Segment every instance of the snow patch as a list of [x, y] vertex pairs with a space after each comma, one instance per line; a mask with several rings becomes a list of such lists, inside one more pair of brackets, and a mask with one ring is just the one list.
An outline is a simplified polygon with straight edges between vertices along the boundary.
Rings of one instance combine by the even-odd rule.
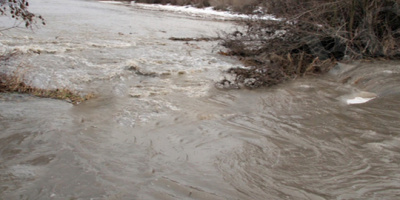
[[114, 1], [100, 1], [101, 3], [114, 4], [124, 4], [122, 2]]
[[278, 19], [271, 15], [262, 15], [264, 16], [253, 15], [237, 14], [225, 11], [218, 11], [213, 9], [213, 7], [199, 8], [198, 8], [191, 6], [182, 6], [168, 5], [152, 4], [148, 4], [138, 3], [132, 2], [131, 5], [136, 8], [145, 9], [147, 10], [166, 11], [177, 13], [187, 14], [187, 15], [199, 17], [214, 17], [220, 19], [228, 20], [243, 19], [257, 18], [265, 20], [278, 20]]

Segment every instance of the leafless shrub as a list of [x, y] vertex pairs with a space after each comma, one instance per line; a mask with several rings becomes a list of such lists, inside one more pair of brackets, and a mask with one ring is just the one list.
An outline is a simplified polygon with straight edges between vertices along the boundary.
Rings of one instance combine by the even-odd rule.
[[274, 14], [285, 19], [285, 21], [295, 22], [295, 28], [292, 32], [296, 34], [303, 33], [318, 37], [318, 39], [329, 37], [337, 40], [347, 48], [345, 54], [354, 58], [377, 57], [384, 57], [388, 58], [399, 57], [400, 25], [400, 0], [331, 0], [317, 1], [318, 0], [307, 1], [285, 0], [287, 1], [270, 0], [268, 4], [270, 11]]
[[224, 54], [239, 56], [250, 67], [245, 71], [241, 69], [231, 69], [230, 72], [236, 75], [235, 84], [246, 83], [246, 79], [257, 79], [255, 86], [267, 86], [276, 84], [289, 79], [308, 74], [322, 73], [328, 71], [336, 61], [344, 58], [351, 59], [380, 58], [392, 59], [400, 58], [400, 13], [399, 0], [303, 0], [269, 0], [265, 4], [271, 13], [282, 19], [278, 21], [254, 20], [245, 21], [244, 31], [227, 34], [222, 44], [230, 50]]

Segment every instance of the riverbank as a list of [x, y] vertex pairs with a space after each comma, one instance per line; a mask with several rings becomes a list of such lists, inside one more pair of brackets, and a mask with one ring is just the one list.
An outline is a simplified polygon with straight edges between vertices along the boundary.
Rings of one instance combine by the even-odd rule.
[[[253, 10], [260, 10], [259, 15], [245, 14], [233, 14], [229, 12], [216, 11], [215, 7], [196, 8], [197, 3], [203, 6], [204, 2], [191, 1], [185, 2], [190, 5], [175, 6], [170, 4], [179, 4], [178, 2], [162, 1], [151, 4], [146, 4], [131, 2], [132, 6], [141, 9], [174, 12], [194, 16], [210, 16], [241, 21], [238, 30], [224, 34], [220, 36], [222, 46], [226, 47], [227, 51], [220, 51], [220, 55], [235, 56], [248, 68], [239, 67], [230, 69], [226, 72], [234, 77], [230, 79], [225, 78], [216, 84], [221, 88], [239, 88], [243, 87], [251, 89], [266, 86], [271, 86], [307, 75], [323, 74], [327, 72], [343, 59], [348, 62], [366, 59], [400, 59], [398, 49], [400, 38], [398, 32], [400, 18], [397, 13], [398, 7], [392, 0], [386, 0], [382, 5], [374, 4], [374, 9], [370, 9], [362, 3], [352, 2], [323, 2], [319, 4], [313, 1], [306, 4], [300, 2], [283, 3], [279, 1], [273, 1], [264, 3], [246, 2]], [[368, 18], [374, 11], [376, 15], [372, 21]], [[336, 15], [339, 11], [343, 11], [343, 16]], [[315, 6], [322, 8], [317, 11], [313, 10]], [[270, 15], [266, 15], [266, 10], [269, 10]], [[328, 6], [332, 3], [333, 9]], [[334, 20], [330, 16], [336, 16]], [[300, 8], [301, 12], [296, 9]]]
[[195, 17], [205, 18], [209, 18], [217, 20], [223, 20], [234, 21], [247, 20], [253, 18], [259, 18], [265, 20], [277, 20], [273, 15], [268, 15], [260, 11], [252, 13], [248, 13], [244, 14], [243, 12], [235, 11], [227, 5], [224, 9], [216, 7], [217, 6], [199, 7], [191, 4], [187, 5], [162, 4], [152, 3], [138, 3], [134, 1], [99, 1], [102, 3], [115, 4], [119, 4], [133, 7], [139, 9], [156, 11], [177, 13]]

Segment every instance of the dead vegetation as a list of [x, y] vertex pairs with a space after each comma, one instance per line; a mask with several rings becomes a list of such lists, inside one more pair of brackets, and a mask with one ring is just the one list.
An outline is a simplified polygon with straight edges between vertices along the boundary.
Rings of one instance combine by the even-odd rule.
[[50, 98], [64, 100], [73, 104], [77, 104], [81, 102], [85, 101], [94, 97], [94, 95], [90, 94], [82, 96], [70, 90], [66, 89], [55, 89], [51, 90], [47, 89], [36, 88], [28, 85], [24, 82], [19, 77], [14, 75], [10, 76], [4, 74], [0, 74], [0, 93], [4, 93], [8, 92], [15, 93], [19, 93], [30, 94], [39, 97], [46, 98]]
[[[70, 103], [75, 104], [79, 104], [79, 103], [90, 99], [96, 97], [92, 94], [82, 95], [78, 93], [65, 88], [59, 89], [46, 89], [38, 88], [31, 86], [25, 82], [24, 75], [28, 72], [22, 72], [18, 70], [12, 74], [0, 73], [0, 93], [19, 93], [28, 94], [43, 98], [50, 98], [64, 100]], [[15, 57], [21, 54], [19, 51], [13, 51], [0, 55], [0, 62], [6, 63], [11, 60], [16, 58]]]
[[400, 13], [399, 0], [314, 0], [309, 1], [287, 0], [271, 0], [264, 4], [270, 12], [281, 19], [272, 21], [257, 19], [244, 22], [244, 29], [233, 33], [225, 34], [225, 38], [221, 44], [229, 50], [220, 54], [238, 56], [248, 68], [234, 68], [227, 71], [235, 76], [233, 81], [225, 79], [216, 85], [225, 88], [237, 88], [243, 85], [248, 88], [254, 88], [262, 86], [271, 86], [301, 76], [312, 74], [320, 74], [329, 70], [338, 60], [369, 59], [381, 58], [386, 59], [400, 59]]
[[24, 82], [17, 76], [11, 76], [3, 74], [0, 74], [0, 93], [5, 93], [9, 92], [12, 93], [21, 93], [33, 95], [38, 97], [64, 100], [73, 104], [79, 104], [79, 103], [90, 99], [94, 97], [94, 95], [90, 94], [82, 96], [68, 89], [52, 89], [52, 90], [33, 87], [28, 85]]
[[16, 20], [20, 20], [25, 23], [24, 24], [26, 28], [31, 28], [37, 21], [41, 21], [42, 24], [45, 25], [45, 21], [43, 17], [40, 15], [38, 16], [28, 10], [29, 6], [29, 4], [28, 0], [0, 0], [0, 16], [4, 15], [8, 15], [12, 18]]
[[[23, 81], [23, 75], [17, 75], [16, 71], [13, 75], [9, 75], [4, 73], [0, 73], [0, 93], [21, 93], [30, 94], [39, 97], [46, 98], [50, 98], [64, 100], [73, 104], [77, 104], [81, 102], [85, 101], [94, 97], [94, 94], [81, 95], [68, 89], [43, 89], [30, 86]], [[19, 20], [23, 22], [26, 28], [30, 28], [39, 21], [45, 26], [45, 20], [41, 15], [37, 16], [36, 14], [32, 13], [28, 10], [29, 4], [28, 0], [0, 0], [0, 16], [7, 16], [7, 15], [16, 20]], [[16, 56], [21, 52], [15, 51], [11, 52], [0, 54], [0, 62], [7, 62]], [[10, 29], [15, 27], [11, 27], [6, 29], [0, 30], [0, 32]]]

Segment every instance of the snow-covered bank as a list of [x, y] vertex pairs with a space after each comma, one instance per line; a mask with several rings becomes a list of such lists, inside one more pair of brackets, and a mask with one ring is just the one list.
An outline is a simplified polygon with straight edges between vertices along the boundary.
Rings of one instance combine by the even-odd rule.
[[[266, 20], [278, 20], [274, 16], [270, 15], [264, 15], [260, 16], [256, 15], [250, 15], [233, 13], [228, 11], [222, 11], [216, 10], [212, 7], [201, 8], [197, 8], [192, 6], [179, 6], [173, 5], [167, 4], [169, 5], [154, 4], [136, 3], [132, 1], [130, 5], [136, 8], [148, 10], [164, 11], [183, 14], [191, 16], [206, 18], [212, 18], [222, 20], [238, 20], [243, 19], [258, 18]], [[100, 1], [103, 3], [120, 4], [124, 4], [123, 2], [113, 1]]]
[[100, 1], [101, 3], [114, 4], [125, 4], [123, 2], [117, 1]]

